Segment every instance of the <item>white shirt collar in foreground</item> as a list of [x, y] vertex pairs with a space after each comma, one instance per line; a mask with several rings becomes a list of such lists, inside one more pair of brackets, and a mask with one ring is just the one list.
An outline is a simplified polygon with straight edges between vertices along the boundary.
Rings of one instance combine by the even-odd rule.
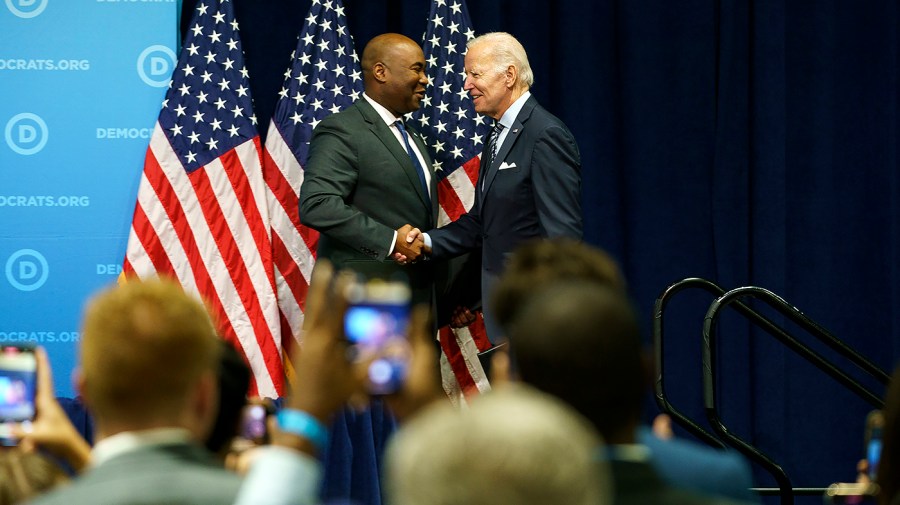
[[97, 466], [119, 455], [146, 447], [158, 445], [165, 445], [185, 443], [190, 443], [192, 439], [190, 432], [182, 428], [160, 428], [155, 429], [120, 433], [106, 438], [96, 443], [91, 452], [92, 459], [91, 464]]

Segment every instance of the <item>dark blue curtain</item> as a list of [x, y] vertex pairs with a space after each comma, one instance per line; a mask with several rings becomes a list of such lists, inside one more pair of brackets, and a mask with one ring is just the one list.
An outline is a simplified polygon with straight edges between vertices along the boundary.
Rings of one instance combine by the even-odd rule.
[[[771, 289], [888, 371], [900, 354], [900, 191], [897, 154], [898, 116], [898, 6], [894, 1], [852, 2], [837, 0], [587, 0], [468, 0], [475, 31], [508, 31], [518, 37], [528, 52], [537, 79], [533, 92], [542, 104], [568, 123], [582, 150], [586, 241], [609, 250], [622, 262], [634, 300], [650, 325], [654, 300], [668, 284], [688, 276], [706, 277], [728, 289], [749, 284]], [[856, 461], [862, 457], [863, 418], [870, 407], [738, 317], [725, 314], [720, 325], [722, 416], [735, 432], [754, 443], [785, 467], [795, 486], [824, 486], [831, 482], [854, 480]], [[235, 0], [260, 127], [264, 133], [309, 0]], [[673, 403], [702, 420], [700, 332], [711, 297], [689, 292], [670, 303], [666, 320], [667, 387]], [[392, 30], [419, 40], [425, 29], [429, 0], [345, 0], [346, 15], [359, 52], [373, 35]], [[774, 485], [771, 478], [757, 471], [758, 485]], [[346, 484], [345, 476], [329, 475], [328, 482]], [[354, 498], [373, 504], [362, 490]]]

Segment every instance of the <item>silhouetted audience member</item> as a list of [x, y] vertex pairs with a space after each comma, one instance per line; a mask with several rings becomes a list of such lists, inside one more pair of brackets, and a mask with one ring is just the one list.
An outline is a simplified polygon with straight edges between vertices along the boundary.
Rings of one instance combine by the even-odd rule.
[[878, 505], [900, 505], [900, 366], [893, 373], [887, 392], [883, 409], [884, 421], [882, 436], [882, 448], [875, 481], [879, 488], [878, 495]]
[[[626, 282], [616, 261], [605, 251], [574, 240], [557, 238], [530, 242], [522, 245], [511, 256], [504, 274], [498, 283], [491, 299], [500, 325], [509, 335], [509, 327], [515, 317], [540, 288], [554, 282], [571, 281], [588, 281], [625, 293]], [[700, 493], [718, 495], [744, 501], [759, 501], [751, 490], [752, 480], [749, 464], [735, 451], [721, 451], [682, 439], [660, 440], [645, 425], [637, 428], [637, 441], [650, 450], [650, 461], [658, 473], [671, 485]], [[630, 395], [637, 395], [650, 389], [648, 361], [643, 361], [635, 367], [644, 375], [640, 378], [632, 372], [630, 376], [634, 377], [627, 387]], [[592, 374], [592, 370], [585, 370], [584, 374]]]
[[17, 447], [0, 448], [0, 505], [11, 505], [21, 503], [68, 481], [69, 477], [63, 469], [53, 461], [38, 452], [26, 452]]
[[503, 330], [508, 335], [509, 326], [517, 313], [539, 287], [558, 280], [571, 279], [588, 280], [613, 287], [624, 292], [626, 288], [626, 281], [616, 261], [605, 251], [568, 238], [556, 238], [530, 241], [517, 248], [510, 257], [504, 274], [497, 283], [490, 299], [493, 305], [496, 319]]
[[592, 422], [608, 444], [603, 453], [609, 462], [613, 477], [616, 505], [677, 504], [724, 504], [732, 501], [682, 491], [664, 482], [650, 461], [650, 450], [636, 440], [636, 431], [640, 422], [643, 395], [646, 387], [639, 327], [631, 304], [621, 289], [596, 282], [572, 279], [559, 281], [540, 289], [517, 313], [509, 329], [513, 359], [522, 381], [565, 401]]
[[81, 367], [75, 383], [94, 419], [97, 442], [91, 453], [91, 466], [70, 484], [40, 497], [35, 504], [104, 504], [149, 503], [207, 504], [233, 502], [240, 485], [240, 478], [224, 468], [202, 444], [209, 434], [217, 412], [218, 384], [216, 373], [220, 350], [212, 323], [204, 306], [175, 283], [167, 280], [147, 280], [109, 289], [91, 300], [85, 314], [80, 345]]
[[513, 386], [499, 389], [472, 401], [468, 409], [460, 410], [446, 402], [436, 403], [401, 427], [390, 443], [386, 459], [386, 485], [390, 505], [451, 504], [482, 505], [545, 505], [549, 504], [594, 505], [610, 503], [611, 486], [605, 465], [598, 467], [592, 448], [600, 445], [599, 439], [586, 421], [557, 399], [523, 386]]

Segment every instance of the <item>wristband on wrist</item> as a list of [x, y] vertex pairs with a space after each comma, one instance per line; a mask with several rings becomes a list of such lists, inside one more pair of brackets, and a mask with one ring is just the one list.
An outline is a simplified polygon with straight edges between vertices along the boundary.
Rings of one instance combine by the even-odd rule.
[[306, 412], [294, 409], [284, 408], [277, 413], [277, 419], [280, 429], [285, 432], [307, 439], [321, 452], [325, 450], [328, 440], [328, 432], [324, 425], [314, 417]]

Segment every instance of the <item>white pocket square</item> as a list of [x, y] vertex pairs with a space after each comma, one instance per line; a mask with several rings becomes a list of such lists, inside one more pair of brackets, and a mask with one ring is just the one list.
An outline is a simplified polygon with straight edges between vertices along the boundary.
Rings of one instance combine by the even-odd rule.
[[503, 170], [516, 167], [516, 163], [512, 163], [502, 162], [498, 169], [499, 170]]

